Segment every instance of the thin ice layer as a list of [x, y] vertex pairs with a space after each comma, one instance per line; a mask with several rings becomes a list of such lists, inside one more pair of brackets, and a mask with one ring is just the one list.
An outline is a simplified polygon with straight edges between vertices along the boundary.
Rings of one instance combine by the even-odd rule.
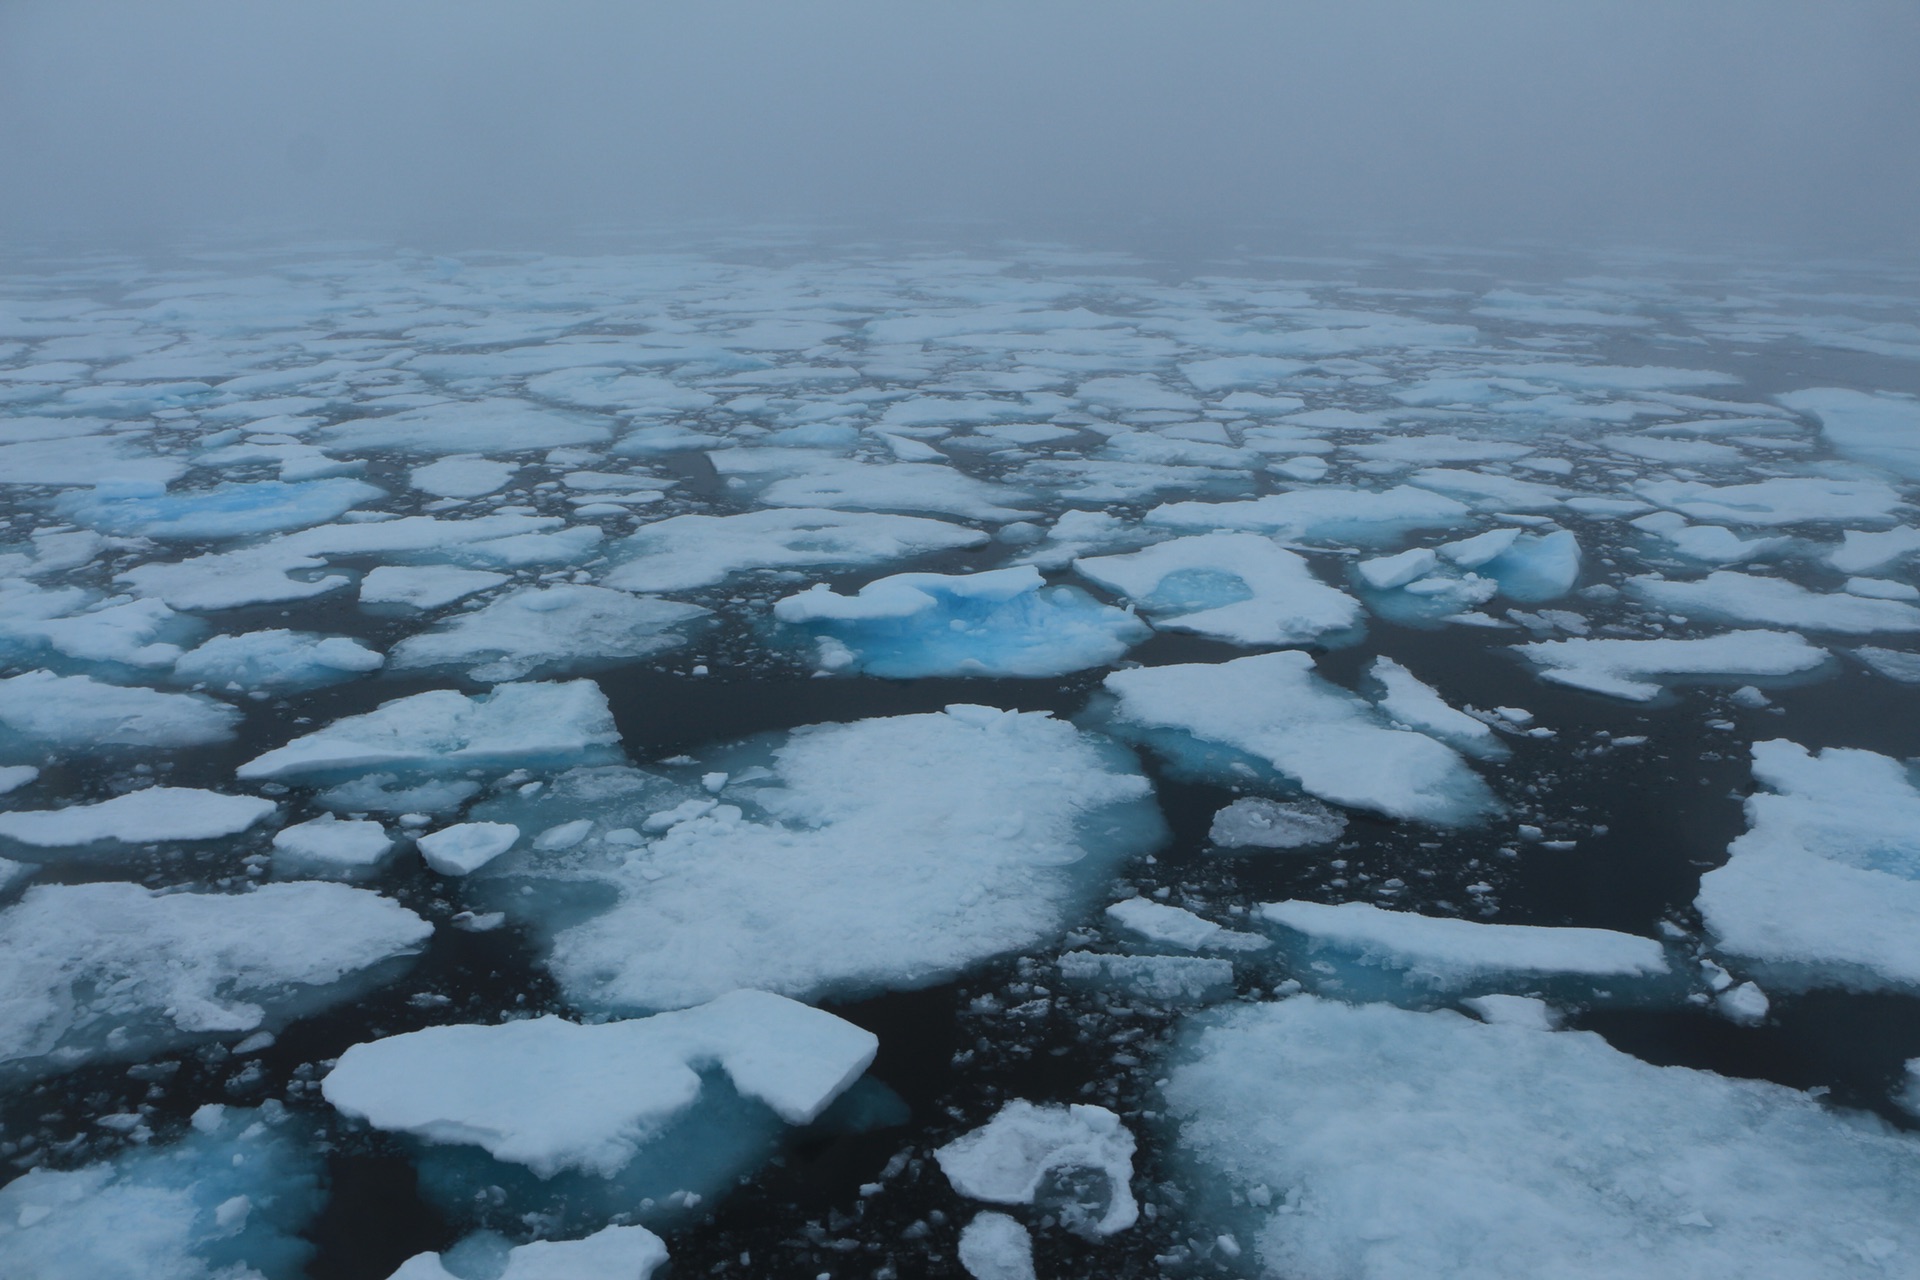
[[1226, 533], [1174, 539], [1132, 554], [1082, 558], [1073, 562], [1076, 573], [1133, 601], [1162, 629], [1202, 634], [1244, 645], [1285, 645], [1306, 643], [1357, 627], [1364, 613], [1358, 601], [1314, 577], [1304, 558], [1259, 535]]
[[469, 697], [450, 690], [436, 690], [390, 701], [370, 712], [338, 720], [241, 765], [236, 772], [242, 778], [306, 777], [378, 769], [447, 772], [473, 767], [494, 768], [545, 761], [590, 762], [610, 757], [620, 738], [604, 694], [592, 681], [504, 683], [488, 693]]
[[433, 929], [397, 903], [366, 890], [319, 882], [272, 884], [241, 894], [161, 893], [126, 882], [33, 886], [0, 919], [0, 1068], [61, 1069], [92, 1060], [137, 1060], [185, 1043], [277, 1026], [357, 993], [356, 981], [383, 964], [417, 953]]
[[432, 1143], [476, 1145], [499, 1160], [526, 1166], [543, 1179], [572, 1168], [611, 1177], [635, 1158], [648, 1141], [700, 1099], [703, 1071], [720, 1069], [741, 1095], [761, 1101], [789, 1124], [808, 1124], [863, 1073], [878, 1049], [876, 1036], [835, 1016], [769, 993], [739, 989], [703, 1005], [628, 1021], [585, 1026], [553, 1016], [499, 1023], [435, 1027], [352, 1046], [323, 1081], [323, 1095], [339, 1110], [383, 1130], [408, 1133]]
[[1735, 1080], [1684, 1067], [1655, 1067], [1619, 1052], [1595, 1034], [1481, 1023], [1451, 1012], [1421, 1013], [1300, 998], [1200, 1015], [1189, 1024], [1164, 1093], [1206, 1230], [1231, 1229], [1267, 1276], [1407, 1280], [1538, 1280], [1543, 1277], [1751, 1280], [1752, 1276], [1893, 1276], [1920, 1253], [1920, 1143], [1869, 1118], [1837, 1115], [1808, 1095], [1763, 1081]]
[[1191, 772], [1232, 777], [1238, 763], [1245, 778], [1262, 768], [1321, 799], [1397, 817], [1440, 823], [1466, 822], [1488, 810], [1494, 802], [1484, 783], [1455, 751], [1425, 734], [1390, 727], [1370, 704], [1314, 675], [1312, 656], [1298, 651], [1281, 651], [1212, 664], [1183, 664], [1118, 671], [1106, 677], [1105, 688], [1118, 699], [1111, 716], [1114, 731], [1139, 739]]
[[547, 963], [576, 1007], [599, 1011], [689, 1006], [742, 986], [798, 997], [926, 986], [990, 956], [1018, 950], [1053, 936], [1121, 860], [1156, 844], [1165, 831], [1131, 754], [1047, 715], [957, 705], [946, 712], [811, 726], [704, 756], [688, 769], [724, 785], [717, 795], [631, 770], [578, 770], [531, 798], [511, 797], [476, 808], [475, 818], [504, 821], [543, 835], [469, 879], [482, 905], [525, 918], [552, 941]]
[[1696, 905], [1721, 951], [1768, 967], [1772, 983], [1795, 986], [1920, 987], [1920, 791], [1903, 762], [1866, 750], [1831, 747], [1814, 753], [1788, 740], [1771, 740], [1752, 746], [1754, 777], [1766, 788], [1745, 800], [1748, 830], [1730, 844], [1727, 864], [1703, 876]]

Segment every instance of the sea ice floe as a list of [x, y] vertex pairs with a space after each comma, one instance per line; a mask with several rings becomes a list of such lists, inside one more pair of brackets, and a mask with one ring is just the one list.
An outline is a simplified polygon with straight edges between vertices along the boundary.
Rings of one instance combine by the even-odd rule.
[[1488, 723], [1449, 705], [1434, 688], [1418, 678], [1402, 664], [1391, 658], [1382, 656], [1375, 659], [1367, 674], [1382, 690], [1375, 704], [1394, 723], [1439, 739], [1470, 755], [1498, 758], [1505, 755], [1505, 749]]
[[1145, 955], [1102, 953], [1076, 950], [1063, 953], [1056, 961], [1062, 980], [1111, 992], [1126, 998], [1164, 1005], [1200, 1005], [1232, 997], [1235, 989], [1234, 963], [1224, 958], [1183, 955]]
[[1777, 397], [1787, 407], [1812, 415], [1820, 422], [1822, 433], [1837, 453], [1854, 460], [1878, 466], [1908, 479], [1920, 479], [1920, 401], [1909, 395], [1868, 392], [1839, 388], [1812, 388]]
[[355, 418], [322, 428], [317, 434], [328, 447], [347, 452], [393, 451], [431, 455], [495, 454], [548, 449], [562, 446], [602, 443], [611, 437], [611, 423], [597, 416], [542, 407], [523, 400], [502, 397], [475, 401], [450, 401], [410, 408], [388, 415]]
[[1139, 1215], [1131, 1187], [1135, 1138], [1114, 1112], [1096, 1105], [1037, 1105], [1020, 1099], [1007, 1102], [988, 1123], [935, 1150], [935, 1159], [957, 1191], [971, 1198], [997, 1204], [1027, 1204], [1056, 1215], [1072, 1230], [1091, 1237], [1106, 1237], [1133, 1226]]
[[1222, 950], [1233, 951], [1263, 950], [1271, 945], [1270, 940], [1261, 936], [1227, 928], [1184, 909], [1136, 896], [1111, 905], [1106, 909], [1105, 916], [1124, 931], [1148, 942], [1182, 951]]
[[1676, 512], [1662, 511], [1639, 517], [1628, 522], [1634, 527], [1659, 539], [1681, 557], [1704, 564], [1723, 565], [1740, 563], [1777, 553], [1792, 545], [1792, 539], [1783, 537], [1767, 537], [1743, 539], [1724, 526], [1712, 524], [1691, 524]]
[[253, 1111], [207, 1104], [193, 1114], [191, 1130], [174, 1143], [130, 1148], [113, 1159], [72, 1169], [33, 1168], [0, 1190], [0, 1267], [19, 1280], [297, 1280], [316, 1250], [301, 1235], [324, 1203], [321, 1163], [312, 1152], [307, 1126], [273, 1102]]
[[298, 690], [340, 682], [378, 669], [386, 662], [382, 654], [350, 638], [279, 629], [215, 636], [177, 659], [172, 668], [176, 680], [226, 689]]
[[[456, 1248], [447, 1255], [426, 1252], [409, 1259], [387, 1280], [648, 1280], [669, 1256], [663, 1241], [644, 1227], [614, 1225], [577, 1240], [540, 1241], [509, 1247], [501, 1240], [496, 1258], [489, 1255], [484, 1273], [465, 1263], [478, 1260], [481, 1251]], [[449, 1269], [448, 1257], [459, 1270]]]
[[419, 610], [432, 610], [508, 581], [509, 575], [486, 570], [467, 569], [450, 566], [383, 566], [370, 570], [360, 581], [359, 598], [362, 605], [394, 605]]
[[100, 598], [97, 593], [76, 587], [43, 590], [23, 581], [0, 582], [0, 661], [25, 664], [65, 659], [84, 664], [140, 670], [164, 669], [173, 663], [204, 629], [199, 621], [176, 613], [157, 599]]
[[1652, 979], [1670, 971], [1662, 945], [1656, 940], [1604, 929], [1498, 924], [1388, 910], [1358, 901], [1334, 905], [1295, 900], [1260, 905], [1255, 911], [1256, 920], [1282, 928], [1304, 942], [1307, 954], [1330, 952], [1347, 956], [1351, 963], [1399, 972], [1411, 986], [1450, 991], [1513, 982], [1527, 983], [1561, 978]]
[[365, 820], [340, 820], [330, 813], [283, 829], [274, 835], [272, 869], [277, 879], [303, 878], [357, 880], [371, 877], [384, 867], [395, 845], [380, 822]]
[[1079, 575], [1127, 598], [1142, 609], [1159, 629], [1197, 633], [1245, 645], [1287, 645], [1314, 642], [1335, 633], [1354, 631], [1364, 614], [1358, 601], [1315, 577], [1303, 557], [1257, 534], [1215, 534], [1173, 539], [1131, 554], [1080, 558], [1072, 565]]
[[106, 533], [175, 540], [204, 540], [262, 534], [303, 528], [331, 521], [352, 508], [385, 496], [385, 491], [358, 479], [334, 478], [291, 483], [271, 481], [220, 485], [207, 490], [166, 492], [144, 486], [107, 485], [62, 501], [61, 511], [76, 522]]
[[466, 696], [451, 690], [435, 690], [386, 702], [373, 711], [340, 719], [240, 765], [237, 775], [248, 779], [306, 778], [385, 769], [428, 773], [549, 763], [587, 763], [616, 758], [619, 736], [604, 694], [592, 681], [504, 683], [485, 694]]
[[974, 1280], [1036, 1280], [1032, 1241], [1026, 1227], [1005, 1214], [988, 1211], [975, 1215], [962, 1230], [958, 1244], [958, 1255], [962, 1266]]
[[417, 838], [417, 848], [429, 867], [442, 875], [463, 876], [477, 870], [508, 850], [519, 840], [521, 833], [518, 827], [508, 823], [472, 822], [452, 825]]
[[0, 749], [13, 737], [43, 751], [46, 746], [83, 750], [106, 746], [163, 747], [198, 746], [230, 740], [241, 717], [239, 709], [203, 695], [114, 686], [81, 675], [61, 676], [40, 669], [0, 679]]
[[[1157, 845], [1165, 830], [1132, 754], [1047, 715], [955, 705], [948, 712], [818, 725], [700, 755], [684, 784], [632, 769], [577, 769], [530, 796], [515, 794], [477, 806], [472, 815], [538, 833], [593, 819], [562, 848], [516, 850], [468, 878], [469, 902], [527, 920], [549, 943], [547, 962], [576, 1008], [621, 1011], [687, 1006], [741, 986], [803, 998], [928, 985], [978, 961], [1048, 939], [1097, 894], [1119, 861]], [[693, 779], [718, 775], [718, 797]]]
[[812, 451], [771, 448], [719, 450], [711, 455], [716, 470], [750, 488], [758, 486], [757, 500], [766, 506], [949, 515], [992, 522], [1030, 518], [1037, 513], [1026, 505], [1029, 495], [1014, 487], [982, 480], [945, 465], [922, 463], [873, 463], [816, 454]]
[[1674, 479], [1643, 481], [1631, 487], [1634, 493], [1647, 501], [1698, 521], [1735, 526], [1773, 527], [1797, 523], [1890, 523], [1902, 500], [1898, 488], [1879, 480], [1848, 480], [1803, 476], [1773, 478], [1742, 484], [1716, 486], [1700, 482]]
[[1655, 639], [1575, 638], [1514, 645], [1514, 651], [1538, 667], [1544, 680], [1611, 696], [1644, 702], [1659, 696], [1668, 684], [1714, 679], [1725, 680], [1757, 676], [1787, 677], [1815, 671], [1827, 662], [1827, 652], [1793, 632], [1749, 630], [1693, 639]]
[[453, 455], [413, 468], [409, 474], [409, 483], [412, 488], [440, 497], [474, 498], [490, 494], [505, 486], [518, 469], [517, 464], [466, 455]]
[[1592, 1275], [1668, 1278], [1893, 1274], [1920, 1251], [1920, 1146], [1871, 1117], [1837, 1114], [1814, 1097], [1771, 1083], [1648, 1064], [1615, 1050], [1596, 1034], [1478, 1022], [1449, 1011], [1413, 1012], [1382, 1005], [1355, 1006], [1304, 997], [1195, 1015], [1164, 1089], [1186, 1185], [1204, 1189], [1194, 1214], [1208, 1230], [1223, 1226], [1248, 1243], [1263, 1276], [1361, 1276], [1385, 1280]]
[[385, 1130], [410, 1134], [429, 1143], [478, 1145], [499, 1161], [523, 1165], [543, 1179], [571, 1169], [611, 1178], [644, 1154], [650, 1142], [700, 1101], [704, 1073], [723, 1071], [739, 1095], [759, 1101], [790, 1126], [812, 1122], [866, 1070], [879, 1047], [875, 1035], [837, 1017], [767, 992], [736, 990], [697, 1007], [589, 1026], [550, 1015], [492, 1025], [446, 1025], [354, 1045], [321, 1083], [326, 1099], [343, 1113]]
[[1380, 492], [1326, 486], [1293, 490], [1242, 502], [1178, 502], [1155, 507], [1144, 516], [1147, 524], [1196, 532], [1244, 530], [1308, 542], [1350, 542], [1365, 545], [1388, 544], [1419, 528], [1454, 528], [1473, 519], [1472, 510], [1465, 504], [1430, 490], [1402, 486]]
[[1920, 654], [1889, 649], [1877, 646], [1861, 646], [1851, 651], [1853, 657], [1880, 675], [1904, 684], [1920, 684]]
[[1328, 844], [1340, 839], [1347, 827], [1346, 817], [1312, 800], [1285, 802], [1256, 797], [1243, 797], [1215, 812], [1208, 834], [1209, 842], [1224, 849], [1294, 849]]
[[650, 598], [590, 585], [559, 584], [554, 586], [520, 588], [472, 611], [456, 614], [427, 631], [402, 639], [389, 654], [394, 670], [463, 666], [469, 678], [481, 682], [507, 681], [636, 659], [686, 644], [686, 637], [677, 630], [709, 615], [706, 609], [693, 605]]
[[854, 596], [839, 596], [823, 584], [776, 602], [773, 612], [778, 621], [812, 636], [822, 669], [902, 679], [935, 675], [1050, 676], [1111, 663], [1150, 634], [1150, 628], [1129, 612], [1099, 603], [1077, 586], [1048, 586], [1037, 568], [1025, 566], [968, 574], [900, 574], [871, 581]]
[[202, 789], [156, 786], [92, 803], [51, 810], [22, 810], [0, 813], [0, 838], [41, 849], [83, 846], [105, 842], [136, 843], [213, 839], [243, 832], [277, 811], [275, 801], [260, 797], [227, 795]]
[[1827, 552], [1826, 559], [1835, 568], [1847, 574], [1869, 573], [1878, 571], [1893, 563], [1920, 551], [1920, 528], [1905, 525], [1882, 531], [1847, 530], [1843, 532], [1842, 543]]
[[1629, 594], [1643, 603], [1684, 618], [1796, 628], [1810, 631], [1852, 634], [1920, 631], [1920, 608], [1894, 600], [1875, 599], [1844, 593], [1814, 592], [1789, 581], [1722, 570], [1697, 581], [1678, 581], [1648, 576], [1629, 578], [1625, 585]]
[[840, 568], [880, 563], [982, 545], [989, 539], [982, 531], [922, 517], [800, 508], [749, 512], [731, 516], [681, 515], [646, 525], [611, 550], [617, 566], [604, 578], [607, 586], [636, 591], [677, 592], [716, 585], [735, 573], [753, 569]]
[[1748, 830], [1729, 845], [1727, 864], [1703, 875], [1696, 904], [1719, 951], [1763, 968], [1769, 985], [1793, 987], [1836, 986], [1859, 988], [1920, 987], [1920, 794], [1905, 763], [1861, 749], [1829, 748], [1814, 753], [1790, 741], [1773, 739], [1752, 746], [1754, 777], [1766, 788], [1745, 800]]
[[1184, 664], [1117, 671], [1104, 682], [1116, 701], [1105, 717], [1113, 733], [1143, 742], [1184, 773], [1207, 778], [1295, 786], [1323, 800], [1399, 817], [1450, 825], [1470, 821], [1494, 807], [1486, 785], [1453, 749], [1422, 733], [1391, 727], [1374, 706], [1315, 675], [1311, 655], [1283, 650], [1214, 664]]
[[0, 1045], [0, 1070], [61, 1070], [92, 1060], [138, 1060], [177, 1046], [279, 1026], [360, 993], [423, 947], [432, 926], [400, 905], [367, 890], [320, 882], [270, 884], [242, 894], [161, 893], [126, 882], [34, 886], [0, 915]]

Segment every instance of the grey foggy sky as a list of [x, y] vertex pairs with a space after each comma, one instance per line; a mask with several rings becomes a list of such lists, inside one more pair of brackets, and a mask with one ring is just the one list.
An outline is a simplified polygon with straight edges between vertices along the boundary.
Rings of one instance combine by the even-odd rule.
[[1346, 3], [826, 0], [587, 3], [93, 3], [88, 0], [0, 0], [0, 231], [16, 241], [55, 235], [112, 240], [232, 227], [300, 234], [470, 234], [513, 221], [567, 228], [611, 221], [989, 218], [1016, 230], [1159, 219], [1219, 224], [1275, 222], [1491, 240], [1514, 234], [1689, 241], [1752, 238], [1831, 247], [1920, 247], [1920, 4], [1912, 0], [1350, 0]]

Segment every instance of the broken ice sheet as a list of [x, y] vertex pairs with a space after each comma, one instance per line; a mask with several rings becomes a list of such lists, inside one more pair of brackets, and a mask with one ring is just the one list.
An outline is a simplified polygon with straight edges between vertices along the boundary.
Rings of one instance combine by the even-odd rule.
[[462, 666], [470, 679], [485, 682], [518, 680], [528, 676], [567, 673], [634, 660], [684, 645], [689, 625], [709, 616], [705, 608], [586, 585], [565, 584], [517, 589], [471, 612], [459, 613], [396, 644], [388, 658], [396, 671]]

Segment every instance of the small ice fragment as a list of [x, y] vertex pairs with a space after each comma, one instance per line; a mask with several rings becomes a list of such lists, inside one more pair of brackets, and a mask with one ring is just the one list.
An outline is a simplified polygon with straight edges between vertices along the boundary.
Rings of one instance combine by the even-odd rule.
[[962, 1231], [958, 1246], [959, 1260], [973, 1280], [1035, 1280], [1032, 1240], [1026, 1228], [1016, 1220], [1004, 1214], [988, 1211], [976, 1215]]
[[1295, 849], [1330, 843], [1340, 838], [1347, 828], [1347, 818], [1317, 801], [1282, 802], [1249, 796], [1235, 801], [1215, 813], [1209, 832], [1209, 841], [1222, 848], [1252, 848]]
[[1038, 1105], [1018, 1099], [1005, 1104], [990, 1122], [935, 1150], [935, 1160], [959, 1193], [992, 1203], [1033, 1205], [1057, 1213], [1072, 1230], [1098, 1238], [1132, 1227], [1139, 1213], [1130, 1187], [1135, 1140], [1115, 1113], [1097, 1105]]

